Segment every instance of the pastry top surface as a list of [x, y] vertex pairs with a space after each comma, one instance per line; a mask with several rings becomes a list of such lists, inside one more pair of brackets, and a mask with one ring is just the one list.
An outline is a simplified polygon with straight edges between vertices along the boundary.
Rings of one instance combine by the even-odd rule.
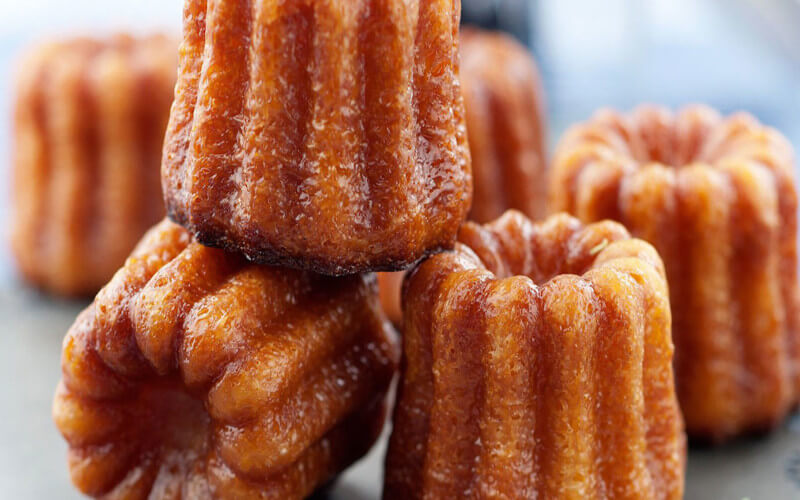
[[80, 70], [93, 71], [99, 75], [103, 73], [103, 65], [119, 57], [125, 58], [133, 73], [164, 69], [170, 73], [170, 79], [174, 82], [175, 76], [177, 38], [164, 33], [155, 33], [144, 35], [135, 35], [127, 33], [117, 33], [105, 38], [99, 38], [86, 36], [63, 39], [46, 40], [31, 47], [18, 59], [17, 91], [22, 96], [35, 90], [37, 81], [41, 80], [41, 72], [67, 64], [78, 64]]
[[462, 29], [460, 37], [461, 53], [461, 74], [468, 74], [469, 78], [462, 78], [462, 85], [474, 81], [478, 86], [483, 85], [486, 91], [500, 93], [523, 89], [530, 92], [535, 90], [540, 91], [535, 95], [541, 95], [541, 79], [533, 57], [526, 47], [507, 34], [480, 30], [468, 27]]
[[790, 143], [777, 131], [760, 123], [753, 116], [742, 112], [725, 117], [705, 105], [690, 105], [674, 113], [660, 106], [642, 105], [627, 115], [610, 109], [599, 110], [589, 121], [574, 126], [565, 133], [556, 151], [553, 165], [586, 161], [592, 154], [596, 159], [622, 162], [625, 169], [633, 170], [655, 164], [678, 168], [701, 164], [716, 168], [728, 161], [752, 161], [762, 163], [784, 175], [791, 174], [794, 155]]
[[484, 225], [468, 222], [462, 227], [456, 249], [430, 258], [420, 266], [432, 269], [447, 269], [458, 272], [475, 270], [490, 274], [492, 279], [525, 278], [537, 286], [557, 286], [558, 278], [564, 274], [578, 278], [604, 266], [615, 265], [620, 260], [650, 269], [649, 273], [660, 277], [661, 283], [655, 282], [657, 289], [665, 289], [663, 263], [655, 250], [646, 242], [632, 238], [623, 226], [615, 222], [607, 221], [586, 225], [566, 214], [556, 214], [539, 223], [535, 223], [517, 211], [510, 210], [497, 220]]

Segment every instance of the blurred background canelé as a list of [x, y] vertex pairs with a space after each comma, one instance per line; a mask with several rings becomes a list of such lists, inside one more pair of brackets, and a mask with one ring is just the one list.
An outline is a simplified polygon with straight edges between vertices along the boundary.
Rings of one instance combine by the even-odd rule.
[[173, 92], [177, 59], [177, 40], [163, 34], [140, 36], [119, 34], [103, 38], [76, 38], [40, 43], [20, 58], [15, 95], [13, 131], [13, 181], [12, 250], [22, 276], [38, 287], [57, 294], [73, 296], [91, 295], [109, 280], [146, 229], [164, 216], [160, 177], [161, 150]]

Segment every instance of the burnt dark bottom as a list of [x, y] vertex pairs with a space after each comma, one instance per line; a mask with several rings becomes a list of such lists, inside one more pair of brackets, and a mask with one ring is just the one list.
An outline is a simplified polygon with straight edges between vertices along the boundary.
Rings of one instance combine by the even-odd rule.
[[437, 246], [426, 250], [419, 256], [409, 259], [388, 258], [366, 262], [350, 263], [343, 263], [330, 259], [304, 255], [295, 255], [269, 247], [257, 247], [250, 245], [242, 245], [223, 234], [202, 230], [169, 209], [168, 217], [174, 222], [184, 227], [203, 245], [242, 255], [254, 263], [265, 265], [278, 266], [310, 271], [320, 274], [331, 276], [342, 276], [370, 272], [391, 272], [407, 270], [419, 262], [433, 255], [452, 249], [454, 243], [448, 246]]

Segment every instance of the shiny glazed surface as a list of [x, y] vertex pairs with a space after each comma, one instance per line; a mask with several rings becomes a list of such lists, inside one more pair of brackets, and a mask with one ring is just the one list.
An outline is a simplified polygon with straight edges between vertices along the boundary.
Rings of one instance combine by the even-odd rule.
[[566, 133], [554, 158], [550, 195], [552, 210], [567, 210], [586, 222], [608, 218], [622, 222], [634, 235], [652, 243], [664, 259], [671, 293], [673, 336], [676, 346], [676, 383], [689, 434], [719, 442], [747, 432], [765, 430], [778, 424], [797, 403], [800, 392], [800, 348], [797, 273], [797, 197], [793, 177], [793, 151], [783, 136], [743, 113], [724, 117], [704, 106], [689, 107], [675, 114], [660, 108], [644, 106], [627, 115], [605, 110]]
[[184, 229], [165, 220], [146, 235], [126, 264], [75, 322], [63, 342], [62, 376], [52, 411], [57, 426], [69, 444], [68, 460], [73, 483], [87, 495], [108, 498], [251, 498], [298, 499], [306, 497], [368, 451], [382, 429], [386, 410], [385, 398], [399, 355], [395, 339], [380, 309], [373, 275], [332, 278], [304, 272], [251, 264], [239, 257], [195, 243]]
[[46, 43], [34, 48], [21, 59], [17, 82], [14, 124], [12, 247], [20, 270], [27, 280], [48, 291], [64, 295], [92, 295], [111, 278], [146, 230], [164, 216], [160, 184], [161, 150], [175, 84], [178, 40], [161, 35], [137, 38], [124, 34], [101, 40], [82, 38]]
[[191, 230], [202, 243], [242, 252], [255, 261], [309, 269], [328, 274], [401, 269], [430, 253], [452, 246], [471, 201], [471, 175], [459, 79], [458, 32], [460, 0], [325, 1], [321, 0], [214, 1], [190, 0], [186, 2], [179, 77], [164, 152], [162, 171], [167, 211], [172, 218]]
[[526, 48], [507, 35], [465, 28], [461, 36], [461, 81], [464, 97], [468, 138], [472, 161], [474, 192], [469, 219], [481, 223], [495, 219], [509, 209], [515, 209], [534, 219], [544, 216], [547, 192], [546, 175], [547, 164], [544, 92], [538, 70], [532, 56]]
[[404, 290], [404, 355], [402, 375], [386, 466], [385, 499], [446, 498], [681, 498], [684, 479], [685, 437], [673, 385], [668, 292], [661, 260], [650, 244], [630, 238], [622, 226], [611, 221], [585, 226], [572, 217], [558, 214], [537, 225], [513, 210], [486, 226], [468, 223], [461, 230], [456, 250], [431, 257], [411, 272]]

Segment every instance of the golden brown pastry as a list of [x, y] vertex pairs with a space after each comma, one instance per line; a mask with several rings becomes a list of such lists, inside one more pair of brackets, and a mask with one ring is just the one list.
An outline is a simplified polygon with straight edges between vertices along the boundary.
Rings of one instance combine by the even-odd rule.
[[159, 173], [162, 143], [168, 119], [176, 75], [178, 41], [163, 35], [140, 37], [119, 35], [106, 39], [81, 38], [43, 44], [34, 48], [22, 60], [17, 86], [14, 134], [14, 216], [12, 220], [12, 246], [19, 268], [26, 279], [46, 290], [65, 295], [88, 295], [96, 293], [112, 276], [146, 230], [164, 216]]
[[464, 97], [468, 138], [472, 161], [474, 192], [469, 219], [481, 223], [497, 218], [508, 209], [516, 209], [535, 219], [544, 214], [547, 193], [546, 174], [546, 136], [544, 92], [535, 62], [526, 48], [507, 35], [465, 28], [461, 36], [461, 83]]
[[312, 0], [217, 1], [188, 0], [185, 7], [183, 47], [175, 103], [168, 128], [162, 169], [168, 215], [191, 230], [202, 243], [243, 253], [254, 261], [307, 269], [335, 275], [366, 271], [403, 269], [427, 254], [451, 247], [471, 201], [471, 175], [459, 80], [458, 32], [460, 0], [368, 0], [356, 2]]
[[676, 354], [675, 369], [679, 397], [689, 434], [717, 441], [775, 426], [797, 402], [800, 382], [800, 339], [798, 335], [797, 236], [797, 197], [793, 176], [793, 152], [783, 136], [743, 113], [724, 118], [707, 107], [693, 105], [675, 114], [661, 108], [644, 106], [626, 116], [606, 109], [565, 134], [554, 160], [551, 189], [552, 209], [569, 211], [586, 222], [610, 218], [621, 222], [636, 236], [651, 242], [664, 258], [671, 294]]
[[668, 291], [661, 260], [650, 244], [631, 238], [621, 225], [608, 221], [585, 226], [563, 213], [536, 225], [513, 210], [485, 227], [469, 222], [462, 228], [456, 250], [431, 257], [410, 273], [404, 289], [404, 361], [386, 467], [385, 500], [428, 498], [557, 498], [594, 499], [608, 498], [679, 499], [684, 489], [685, 436], [673, 384]]
[[242, 257], [195, 243], [184, 229], [166, 220], [149, 232], [120, 271], [76, 321], [64, 340], [62, 359], [63, 379], [57, 390], [53, 412], [56, 423], [69, 445], [68, 459], [73, 482], [84, 494], [106, 498], [224, 498], [301, 499], [328, 481], [367, 452], [383, 427], [386, 395], [398, 358], [396, 341], [380, 309], [374, 275], [332, 278], [304, 272], [251, 264]]

